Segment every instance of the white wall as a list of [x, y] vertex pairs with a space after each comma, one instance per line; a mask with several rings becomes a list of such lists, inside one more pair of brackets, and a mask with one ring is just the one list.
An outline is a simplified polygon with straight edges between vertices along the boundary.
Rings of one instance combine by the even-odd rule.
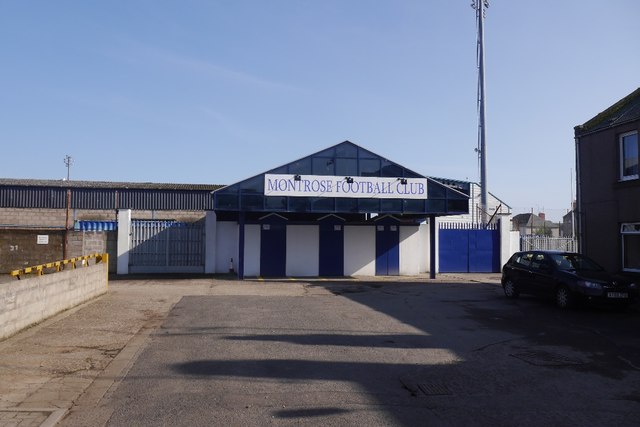
[[344, 226], [344, 272], [345, 276], [375, 276], [375, 251], [376, 247], [375, 232], [375, 226]]
[[118, 215], [117, 259], [117, 274], [129, 274], [129, 254], [131, 237], [131, 210], [119, 210]]
[[419, 231], [419, 227], [417, 226], [400, 226], [400, 245], [399, 249], [400, 265], [400, 275], [415, 275], [420, 274], [421, 262], [424, 257], [423, 245], [421, 241], [421, 234]]
[[520, 243], [521, 237], [519, 232], [517, 231], [510, 231], [510, 254], [509, 256], [513, 255], [513, 253], [520, 251]]
[[222, 221], [217, 223], [216, 231], [217, 237], [215, 255], [215, 273], [228, 273], [231, 259], [233, 259], [234, 265], [234, 269], [236, 272], [238, 268], [239, 252], [239, 225], [234, 221]]
[[511, 231], [511, 216], [504, 216], [500, 218], [499, 228], [500, 236], [500, 269], [505, 264], [514, 253], [520, 250], [520, 233], [517, 231]]
[[498, 228], [499, 226], [500, 252], [500, 268], [503, 266], [512, 254], [511, 247], [511, 223], [510, 216], [504, 216], [499, 219]]
[[308, 277], [319, 275], [319, 226], [315, 225], [288, 225], [286, 233], [286, 276], [293, 276]]
[[251, 224], [249, 225], [245, 225], [245, 241], [244, 274], [246, 276], [260, 276], [260, 256], [261, 234], [261, 229], [259, 224]]
[[419, 227], [419, 237], [421, 245], [421, 250], [422, 254], [420, 258], [420, 273], [425, 273], [429, 271], [430, 242], [429, 240], [430, 236], [429, 227], [428, 223], [422, 223]]

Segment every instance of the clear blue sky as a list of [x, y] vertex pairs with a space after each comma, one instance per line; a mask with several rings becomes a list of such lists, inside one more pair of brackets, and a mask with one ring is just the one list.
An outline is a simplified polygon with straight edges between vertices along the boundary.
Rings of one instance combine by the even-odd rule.
[[[3, 158], [0, 177], [58, 179], [65, 177], [64, 154], [73, 156], [71, 179], [83, 180], [230, 184], [346, 140], [351, 141], [425, 175], [478, 181], [476, 92], [477, 86], [475, 13], [468, 0], [327, 0], [41, 1], [0, 0], [0, 137]], [[487, 130], [489, 190], [519, 212], [544, 210], [556, 220], [570, 207], [571, 170], [574, 166], [573, 129], [640, 86], [640, 2], [636, 0], [538, 0], [492, 0], [486, 19]]]

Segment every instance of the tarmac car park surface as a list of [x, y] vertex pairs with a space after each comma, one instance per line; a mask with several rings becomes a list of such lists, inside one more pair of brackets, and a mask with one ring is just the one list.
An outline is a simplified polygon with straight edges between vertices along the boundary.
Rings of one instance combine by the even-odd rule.
[[61, 409], [64, 414], [58, 425], [369, 425], [619, 425], [636, 425], [640, 412], [640, 314], [634, 309], [622, 313], [592, 308], [560, 311], [550, 302], [529, 297], [510, 300], [503, 296], [499, 276], [440, 275], [435, 281], [424, 278], [326, 281], [232, 281], [207, 279], [177, 280], [112, 280], [109, 294], [0, 343], [0, 377], [10, 379], [0, 384], [0, 422], [20, 410]]

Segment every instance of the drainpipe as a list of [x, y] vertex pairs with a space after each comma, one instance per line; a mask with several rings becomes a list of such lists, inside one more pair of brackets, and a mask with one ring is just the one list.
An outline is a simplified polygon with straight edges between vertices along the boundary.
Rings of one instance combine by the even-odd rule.
[[573, 226], [577, 231], [575, 235], [578, 243], [578, 252], [584, 253], [582, 217], [581, 196], [581, 180], [580, 157], [580, 141], [579, 137], [575, 137], [575, 150], [576, 172], [576, 207], [573, 214]]
[[69, 222], [70, 214], [71, 194], [71, 190], [67, 188], [66, 201], [66, 210], [65, 227], [65, 231], [63, 251], [63, 259], [68, 259], [69, 233]]
[[119, 202], [119, 192], [117, 189], [115, 192], [115, 218], [116, 222], [118, 220]]

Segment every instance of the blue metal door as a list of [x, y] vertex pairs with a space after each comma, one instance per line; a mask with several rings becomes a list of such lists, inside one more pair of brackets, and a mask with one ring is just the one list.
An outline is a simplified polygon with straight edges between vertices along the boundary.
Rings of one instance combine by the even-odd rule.
[[457, 229], [441, 229], [439, 231], [439, 270], [441, 273], [458, 272], [469, 272], [469, 230]]
[[280, 223], [261, 224], [260, 275], [266, 277], [284, 277], [286, 274], [286, 224]]
[[500, 252], [499, 231], [496, 229], [488, 230], [470, 230], [469, 237], [469, 272], [500, 272]]
[[458, 272], [500, 272], [500, 251], [499, 230], [494, 226], [483, 227], [478, 225], [460, 224], [442, 224], [439, 233], [439, 271], [443, 273]]
[[335, 277], [344, 275], [344, 228], [342, 224], [328, 223], [321, 223], [319, 227], [319, 276], [333, 276]]
[[376, 275], [399, 275], [399, 229], [398, 225], [384, 224], [378, 224], [376, 227]]

